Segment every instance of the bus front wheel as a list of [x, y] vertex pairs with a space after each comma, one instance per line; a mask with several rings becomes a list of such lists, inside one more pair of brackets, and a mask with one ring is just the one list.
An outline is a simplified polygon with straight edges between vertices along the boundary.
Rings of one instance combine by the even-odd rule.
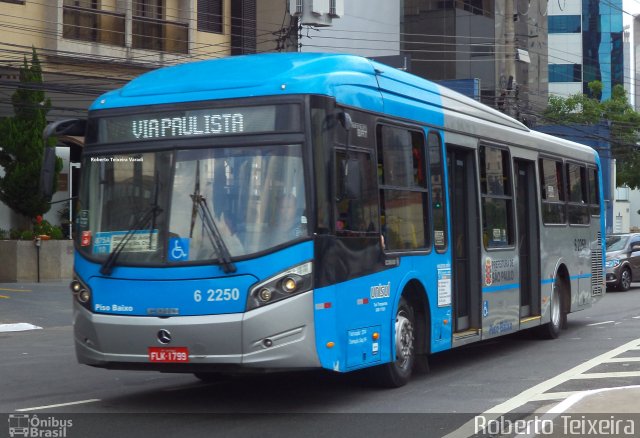
[[409, 303], [403, 298], [401, 298], [396, 315], [395, 322], [395, 361], [379, 366], [375, 368], [375, 377], [378, 383], [386, 387], [399, 387], [405, 385], [410, 380], [415, 360], [415, 317], [413, 309]]

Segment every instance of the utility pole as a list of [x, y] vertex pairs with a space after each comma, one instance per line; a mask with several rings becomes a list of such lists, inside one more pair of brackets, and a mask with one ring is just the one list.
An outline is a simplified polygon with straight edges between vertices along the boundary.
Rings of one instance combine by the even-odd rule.
[[505, 30], [505, 75], [507, 79], [505, 110], [506, 114], [515, 117], [517, 112], [516, 109], [517, 102], [515, 102], [516, 72], [515, 41], [514, 5], [514, 0], [505, 0], [505, 11], [504, 15], [505, 23], [504, 32]]

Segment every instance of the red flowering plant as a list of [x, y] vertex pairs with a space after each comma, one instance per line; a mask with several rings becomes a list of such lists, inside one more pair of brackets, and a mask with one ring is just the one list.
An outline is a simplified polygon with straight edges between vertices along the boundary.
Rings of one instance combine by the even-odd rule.
[[54, 226], [50, 224], [47, 220], [43, 219], [41, 215], [39, 215], [34, 218], [33, 233], [34, 237], [39, 237], [44, 240], [51, 239], [62, 239], [62, 231], [60, 227]]

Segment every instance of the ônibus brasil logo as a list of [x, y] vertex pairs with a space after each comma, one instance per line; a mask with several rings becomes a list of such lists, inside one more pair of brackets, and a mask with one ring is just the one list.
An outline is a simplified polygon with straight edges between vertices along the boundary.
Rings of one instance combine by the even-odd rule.
[[18, 436], [32, 438], [63, 438], [67, 437], [68, 430], [74, 425], [71, 419], [59, 419], [52, 416], [48, 416], [42, 418], [37, 415], [21, 414], [10, 414], [8, 420], [9, 436], [12, 438]]

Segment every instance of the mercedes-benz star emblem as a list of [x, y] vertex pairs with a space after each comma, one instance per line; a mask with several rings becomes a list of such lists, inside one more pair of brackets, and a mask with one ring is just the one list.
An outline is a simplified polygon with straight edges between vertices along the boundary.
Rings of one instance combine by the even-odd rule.
[[172, 338], [171, 339], [171, 334], [168, 330], [162, 329], [157, 333], [157, 337], [158, 341], [162, 344], [168, 344], [171, 342]]

